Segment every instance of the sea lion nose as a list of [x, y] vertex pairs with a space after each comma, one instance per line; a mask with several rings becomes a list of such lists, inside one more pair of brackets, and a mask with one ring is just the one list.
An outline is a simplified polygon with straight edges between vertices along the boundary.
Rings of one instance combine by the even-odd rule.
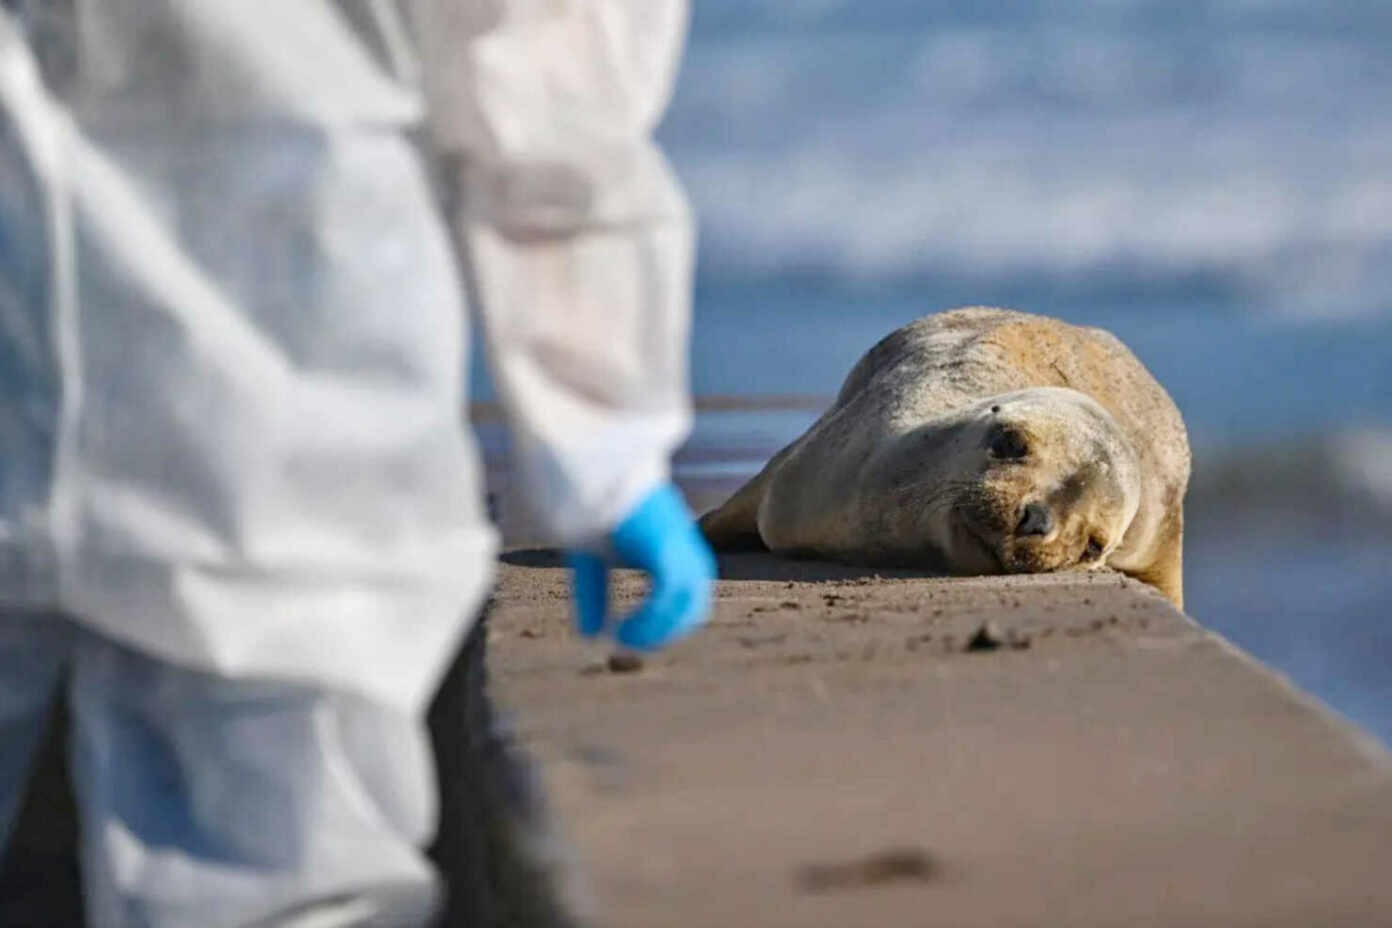
[[1029, 536], [1033, 535], [1042, 536], [1048, 535], [1053, 529], [1054, 525], [1052, 515], [1047, 506], [1042, 503], [1036, 501], [1025, 504], [1022, 510], [1022, 514], [1015, 530], [1016, 536]]

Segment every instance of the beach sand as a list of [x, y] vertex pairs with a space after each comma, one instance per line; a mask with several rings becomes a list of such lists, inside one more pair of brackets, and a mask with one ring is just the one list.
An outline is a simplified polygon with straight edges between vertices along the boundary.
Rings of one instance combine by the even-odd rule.
[[[535, 765], [560, 842], [539, 846], [566, 905], [583, 923], [610, 928], [837, 926], [1283, 926], [1392, 924], [1392, 882], [1384, 876], [1392, 835], [1392, 761], [1381, 746], [1167, 604], [1154, 590], [1109, 572], [1021, 577], [943, 579], [754, 555], [724, 557], [713, 620], [699, 634], [660, 655], [621, 655], [573, 636], [566, 571], [549, 551], [514, 551], [504, 555], [487, 633], [492, 695]], [[40, 770], [7, 862], [0, 924], [69, 925], [55, 911], [73, 912], [72, 820], [54, 750]], [[622, 610], [643, 593], [642, 578], [621, 570], [614, 602]]]
[[[551, 554], [523, 551], [505, 556], [490, 632], [494, 696], [513, 715], [520, 740], [533, 753], [580, 875], [574, 903], [604, 926], [1089, 925], [1287, 925], [1392, 923], [1392, 882], [1385, 879], [1385, 853], [1392, 844], [1392, 765], [1381, 747], [1176, 610], [1149, 588], [1110, 572], [1003, 578], [936, 579], [755, 555], [724, 557], [715, 614], [707, 630], [668, 652], [629, 661], [578, 643], [571, 633], [565, 573]], [[620, 606], [642, 594], [642, 580], [630, 574], [617, 581]]]

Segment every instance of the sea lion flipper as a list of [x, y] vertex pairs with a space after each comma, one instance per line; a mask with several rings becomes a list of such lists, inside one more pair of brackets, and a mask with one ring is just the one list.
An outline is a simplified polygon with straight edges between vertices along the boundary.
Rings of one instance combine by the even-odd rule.
[[763, 551], [772, 550], [759, 529], [760, 512], [770, 487], [778, 476], [784, 463], [808, 438], [803, 436], [774, 455], [760, 472], [731, 496], [725, 503], [701, 517], [699, 527], [713, 548], [724, 551], [747, 550]]
[[745, 484], [722, 505], [701, 516], [699, 527], [709, 543], [717, 550], [767, 550], [758, 529], [758, 512], [772, 468], [770, 465]]
[[783, 463], [805, 440], [805, 436], [785, 447], [772, 457], [760, 472], [741, 487], [722, 505], [704, 514], [699, 521], [700, 529], [712, 547], [719, 551], [756, 550], [770, 550], [759, 529], [759, 514], [769, 487], [779, 472]]
[[1157, 543], [1151, 564], [1142, 571], [1123, 571], [1154, 587], [1167, 597], [1178, 609], [1183, 609], [1182, 553], [1183, 533], [1183, 512], [1174, 504]]

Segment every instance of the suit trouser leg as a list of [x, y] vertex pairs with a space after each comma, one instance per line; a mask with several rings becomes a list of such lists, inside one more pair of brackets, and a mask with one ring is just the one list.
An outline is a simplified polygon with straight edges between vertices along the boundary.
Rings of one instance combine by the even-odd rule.
[[6, 842], [29, 776], [31, 762], [55, 696], [61, 673], [69, 657], [72, 643], [68, 624], [54, 616], [22, 613], [0, 613], [0, 847]]
[[289, 684], [231, 680], [176, 667], [88, 634], [77, 646], [72, 685], [74, 781], [83, 825], [82, 861], [89, 922], [97, 926], [237, 926], [316, 906], [342, 911], [345, 925], [407, 925], [423, 923], [435, 902], [435, 877], [421, 850], [434, 824], [434, 783], [428, 742], [421, 724], [352, 696]]

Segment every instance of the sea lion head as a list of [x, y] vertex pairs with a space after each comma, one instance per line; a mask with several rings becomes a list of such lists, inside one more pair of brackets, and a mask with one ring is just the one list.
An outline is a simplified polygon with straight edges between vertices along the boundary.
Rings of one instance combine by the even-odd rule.
[[955, 426], [953, 466], [958, 475], [938, 517], [939, 543], [950, 565], [959, 571], [974, 573], [1027, 573], [1101, 566], [1121, 541], [1141, 502], [1140, 469], [1136, 452], [1111, 415], [1095, 401], [1078, 391], [1053, 387], [1028, 389], [992, 397], [968, 409]]

